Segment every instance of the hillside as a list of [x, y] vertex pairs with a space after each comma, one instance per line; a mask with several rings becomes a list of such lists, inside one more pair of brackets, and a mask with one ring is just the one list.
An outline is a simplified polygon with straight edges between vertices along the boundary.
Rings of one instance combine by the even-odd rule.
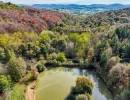
[[65, 4], [67, 5], [63, 4], [49, 4], [51, 5], [47, 4], [36, 4], [32, 5], [32, 7], [39, 8], [47, 9], [56, 11], [70, 14], [84, 16], [92, 15], [99, 12], [112, 10], [116, 10], [130, 7], [130, 5], [116, 4], [108, 4], [110, 5], [103, 4], [99, 4], [85, 5], [67, 4], [69, 5]]
[[9, 3], [2, 3], [1, 1], [0, 6], [1, 4], [0, 9], [0, 33], [12, 33], [18, 31], [23, 32], [28, 31], [26, 32], [31, 32], [33, 31], [39, 33], [44, 30], [51, 29], [59, 22], [63, 19], [64, 15], [60, 13], [47, 10], [43, 10], [30, 7], [19, 7], [16, 5]]
[[86, 20], [86, 24], [90, 25], [90, 27], [93, 27], [107, 25], [113, 25], [120, 24], [129, 23], [130, 21], [130, 8], [127, 8], [119, 10], [114, 10], [103, 12], [98, 13], [92, 16], [87, 17]]
[[[121, 96], [125, 100], [130, 100], [130, 83], [129, 85], [130, 79], [130, 8], [121, 9], [102, 12], [87, 17], [75, 16], [70, 14], [66, 14], [53, 11], [35, 8], [29, 7], [20, 7], [11, 3], [6, 3], [0, 2], [0, 20], [0, 83], [0, 94], [7, 92], [9, 92], [9, 100], [17, 100], [18, 96], [22, 98], [19, 100], [25, 100], [24, 96], [27, 89], [26, 88], [27, 84], [37, 79], [39, 73], [45, 70], [45, 67], [51, 66], [62, 66], [72, 68], [75, 70], [75, 67], [80, 70], [81, 69], [87, 70], [83, 72], [79, 71], [80, 74], [88, 76], [87, 69], [95, 71], [95, 76], [97, 77], [96, 73], [101, 77], [96, 80], [102, 79], [105, 85], [105, 89], [100, 83], [100, 86], [97, 86], [99, 92], [104, 96], [109, 99], [108, 94], [106, 90], [112, 90], [110, 91], [115, 98], [111, 100], [121, 100]], [[70, 88], [73, 90], [68, 97], [73, 97], [75, 98], [66, 100], [76, 100], [77, 94], [83, 94], [88, 100], [92, 100], [93, 93], [92, 89], [93, 85], [88, 81], [92, 86], [87, 86], [87, 83], [83, 84], [83, 87], [73, 88], [75, 87]], [[58, 76], [55, 77], [57, 78], [51, 77], [55, 80], [51, 80], [57, 82]], [[88, 91], [86, 92], [82, 91], [83, 88]], [[59, 72], [55, 70], [54, 74]], [[47, 69], [43, 75], [45, 76]], [[34, 85], [31, 89], [35, 89]], [[66, 80], [67, 84], [70, 82]], [[7, 33], [13, 33], [11, 34], [5, 34]], [[36, 93], [33, 90], [32, 93]], [[58, 68], [62, 71], [63, 69]], [[55, 87], [56, 91], [58, 89]], [[60, 94], [58, 91], [58, 95]]]

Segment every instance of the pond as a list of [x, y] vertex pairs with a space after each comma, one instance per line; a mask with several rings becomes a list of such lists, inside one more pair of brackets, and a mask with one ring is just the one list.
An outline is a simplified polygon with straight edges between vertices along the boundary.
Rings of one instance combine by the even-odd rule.
[[75, 85], [76, 78], [79, 76], [86, 76], [94, 83], [93, 96], [94, 100], [113, 100], [113, 97], [111, 93], [107, 88], [103, 80], [95, 73], [91, 71], [83, 69], [73, 68], [55, 67], [57, 68], [47, 68], [46, 71], [45, 71], [39, 75], [39, 76], [36, 87], [36, 100], [64, 100], [70, 92], [70, 88]]

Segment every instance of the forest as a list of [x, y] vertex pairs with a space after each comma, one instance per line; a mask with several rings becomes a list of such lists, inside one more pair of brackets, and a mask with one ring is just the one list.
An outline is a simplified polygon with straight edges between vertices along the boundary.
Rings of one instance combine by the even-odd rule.
[[[85, 17], [70, 15], [53, 11], [29, 7], [20, 7], [11, 3], [6, 3], [0, 2], [0, 64], [0, 92], [1, 94], [8, 91], [12, 91], [10, 94], [9, 100], [18, 100], [15, 98], [20, 97], [20, 100], [25, 100], [24, 95], [26, 84], [32, 80], [36, 80], [38, 76], [38, 72], [42, 72], [47, 65], [76, 67], [82, 68], [89, 69], [93, 70], [100, 75], [101, 78], [106, 82], [107, 86], [112, 92], [115, 97], [115, 100], [130, 100], [130, 45], [130, 8], [125, 8], [125, 9], [102, 12], [96, 14], [91, 16]], [[85, 88], [90, 95], [91, 95], [91, 90], [90, 86], [93, 87], [92, 83], [89, 87], [88, 84]], [[21, 94], [13, 95], [18, 92], [16, 92], [17, 85], [14, 84], [19, 83], [19, 87], [18, 90], [21, 91]], [[77, 82], [77, 87], [85, 87], [80, 86], [81, 84]], [[76, 100], [80, 100], [84, 95], [80, 97], [79, 95], [79, 99], [73, 99]], [[86, 80], [91, 83], [87, 78], [82, 80]], [[88, 97], [88, 100], [92, 100], [92, 98]], [[78, 78], [77, 81], [82, 79]], [[87, 100], [86, 98], [82, 100]], [[75, 89], [76, 87], [72, 88]]]

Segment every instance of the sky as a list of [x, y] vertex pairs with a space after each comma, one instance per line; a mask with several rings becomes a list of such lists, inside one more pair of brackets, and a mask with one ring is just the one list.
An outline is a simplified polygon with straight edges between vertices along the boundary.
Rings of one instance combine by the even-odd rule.
[[78, 4], [82, 5], [97, 4], [110, 4], [117, 3], [126, 4], [130, 4], [130, 0], [0, 0], [1, 1], [5, 2], [9, 2], [9, 1], [16, 4]]

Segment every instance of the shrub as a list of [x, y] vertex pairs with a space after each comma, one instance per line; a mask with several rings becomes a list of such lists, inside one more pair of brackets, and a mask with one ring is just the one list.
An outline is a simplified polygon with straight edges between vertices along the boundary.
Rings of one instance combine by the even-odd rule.
[[57, 58], [57, 54], [56, 53], [52, 53], [52, 60], [53, 60]]
[[11, 79], [15, 82], [17, 82], [25, 75], [26, 71], [26, 64], [22, 58], [13, 58], [15, 59], [10, 59], [9, 63], [8, 64], [8, 69], [7, 67], [8, 72], [11, 77]]
[[8, 90], [11, 86], [11, 80], [10, 76], [0, 75], [0, 93], [1, 93], [6, 90]]
[[64, 53], [59, 53], [57, 56], [57, 60], [61, 62], [63, 62], [67, 59], [66, 58]]
[[76, 99], [77, 100], [88, 100], [88, 97], [86, 95], [82, 94], [81, 94], [77, 96]]
[[40, 65], [39, 63], [36, 67], [39, 73], [40, 72], [41, 72], [45, 70], [45, 66], [44, 65], [40, 63]]
[[31, 76], [32, 74], [31, 79], [32, 80], [36, 80], [38, 77], [38, 73], [36, 68], [32, 68], [31, 71]]

